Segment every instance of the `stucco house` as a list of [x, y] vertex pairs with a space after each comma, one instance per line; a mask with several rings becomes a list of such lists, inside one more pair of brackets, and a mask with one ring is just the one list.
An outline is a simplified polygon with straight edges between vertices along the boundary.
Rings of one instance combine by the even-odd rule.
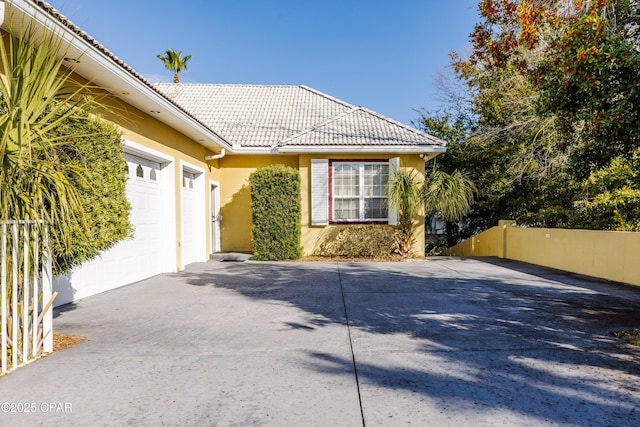
[[[364, 108], [351, 105], [305, 86], [277, 86], [202, 84], [152, 84], [85, 32], [45, 2], [37, 0], [0, 0], [2, 29], [17, 28], [34, 19], [40, 27], [56, 33], [71, 45], [65, 56], [80, 78], [100, 88], [115, 107], [101, 115], [121, 129], [128, 172], [127, 194], [132, 206], [130, 217], [135, 234], [96, 259], [55, 280], [59, 305], [162, 273], [182, 270], [189, 263], [207, 261], [212, 253], [223, 251], [251, 251], [251, 218], [248, 176], [256, 169], [270, 164], [281, 163], [298, 169], [302, 179], [302, 246], [306, 255], [312, 253], [322, 233], [330, 228], [356, 223], [395, 224], [395, 214], [388, 210], [384, 188], [395, 167], [410, 168], [423, 174], [425, 162], [447, 149], [443, 141]], [[416, 253], [424, 253], [423, 227], [417, 232]]]

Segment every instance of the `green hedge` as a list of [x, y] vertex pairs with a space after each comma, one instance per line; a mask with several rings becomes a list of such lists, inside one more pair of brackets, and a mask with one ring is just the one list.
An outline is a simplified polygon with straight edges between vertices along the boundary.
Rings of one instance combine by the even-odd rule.
[[277, 260], [296, 259], [300, 257], [302, 252], [300, 244], [301, 228], [301, 210], [300, 175], [296, 169], [282, 165], [276, 164], [259, 169], [252, 173], [249, 178], [251, 196], [252, 218], [253, 223], [252, 232], [254, 259], [261, 260]]
[[126, 183], [125, 162], [123, 158], [123, 146], [120, 132], [113, 124], [91, 116], [85, 111], [78, 111], [76, 116], [67, 120], [61, 128], [56, 130], [60, 133], [84, 134], [88, 136], [76, 138], [60, 152], [61, 160], [68, 165], [74, 167], [80, 173], [69, 178], [77, 191], [83, 208], [83, 223], [72, 224], [73, 240], [70, 247], [66, 247], [56, 239], [56, 232], [52, 233], [55, 262], [54, 267], [56, 274], [66, 273], [72, 268], [97, 256], [131, 234], [133, 230], [129, 220], [130, 205], [126, 197]]

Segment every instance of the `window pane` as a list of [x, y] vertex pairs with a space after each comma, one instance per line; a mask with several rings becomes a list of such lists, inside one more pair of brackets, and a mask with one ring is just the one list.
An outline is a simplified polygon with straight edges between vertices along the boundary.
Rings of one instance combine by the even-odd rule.
[[334, 220], [359, 220], [359, 199], [334, 199]]
[[365, 187], [364, 192], [364, 196], [377, 196], [386, 197], [387, 193], [387, 185], [389, 177], [388, 174], [388, 164], [366, 164], [364, 168], [364, 183]]
[[345, 196], [355, 196], [359, 195], [359, 177], [357, 165], [339, 163], [333, 164], [333, 174], [334, 196], [338, 197]]
[[365, 199], [364, 203], [365, 213], [365, 219], [385, 219], [388, 217], [387, 198], [371, 198], [369, 199]]

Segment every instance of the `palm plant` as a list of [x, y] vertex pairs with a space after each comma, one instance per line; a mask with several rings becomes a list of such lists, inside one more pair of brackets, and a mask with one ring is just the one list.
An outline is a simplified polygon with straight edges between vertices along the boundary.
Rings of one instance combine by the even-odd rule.
[[0, 52], [5, 78], [0, 80], [0, 189], [0, 219], [29, 219], [49, 222], [58, 241], [68, 245], [71, 238], [71, 225], [83, 221], [83, 216], [78, 194], [69, 178], [79, 174], [77, 168], [62, 162], [60, 152], [76, 138], [85, 136], [56, 131], [67, 121], [75, 116], [80, 109], [85, 111], [94, 105], [94, 101], [82, 95], [87, 86], [75, 85], [71, 77], [73, 71], [63, 65], [66, 48], [54, 34], [37, 37], [30, 26], [21, 38], [10, 32], [5, 34], [0, 45]]
[[393, 178], [389, 181], [389, 204], [398, 213], [398, 235], [396, 241], [397, 250], [404, 256], [410, 255], [415, 240], [414, 233], [414, 221], [420, 210], [422, 205], [421, 200], [421, 189], [420, 184], [414, 171], [408, 171], [403, 169], [394, 172]]
[[180, 82], [179, 77], [179, 72], [187, 70], [187, 62], [191, 59], [192, 55], [187, 55], [184, 57], [182, 57], [182, 51], [177, 52], [172, 49], [167, 49], [164, 55], [157, 55], [157, 58], [164, 62], [165, 68], [174, 72], [173, 80], [176, 84]]
[[460, 220], [471, 208], [477, 188], [471, 179], [461, 171], [456, 170], [451, 174], [435, 169], [428, 174], [421, 191], [421, 200], [425, 208], [425, 215], [439, 214], [446, 221], [454, 222]]
[[447, 221], [457, 221], [470, 210], [476, 190], [475, 184], [463, 173], [457, 170], [451, 174], [435, 169], [429, 173], [424, 181], [419, 180], [415, 172], [402, 169], [395, 172], [389, 184], [389, 205], [398, 212], [398, 232], [397, 247], [401, 255], [410, 256], [415, 239], [415, 219], [423, 207], [426, 215], [438, 213]]
[[[20, 38], [11, 31], [2, 34], [0, 42], [0, 64], [4, 74], [0, 82], [0, 220], [34, 220], [36, 225], [33, 231], [19, 231], [26, 242], [43, 242], [46, 231], [43, 226], [48, 223], [52, 239], [64, 249], [70, 247], [74, 233], [78, 226], [87, 229], [82, 205], [74, 183], [82, 179], [82, 167], [64, 162], [66, 151], [73, 150], [73, 140], [91, 135], [86, 133], [69, 131], [65, 125], [71, 120], [80, 119], [94, 106], [94, 101], [82, 95], [88, 86], [78, 85], [72, 80], [73, 70], [63, 66], [67, 48], [56, 34], [37, 34], [33, 26], [28, 26]], [[2, 244], [14, 251], [16, 258], [9, 258], [3, 252], [6, 283], [18, 283], [19, 287], [8, 286], [1, 302], [11, 315], [8, 321], [14, 325], [28, 326], [27, 314], [35, 305], [27, 302], [30, 297], [23, 282], [35, 270], [37, 251], [24, 251], [9, 239]], [[14, 360], [19, 351], [18, 344], [25, 336], [24, 332], [17, 332], [15, 327], [7, 331], [8, 353]], [[15, 267], [25, 265], [24, 269]]]

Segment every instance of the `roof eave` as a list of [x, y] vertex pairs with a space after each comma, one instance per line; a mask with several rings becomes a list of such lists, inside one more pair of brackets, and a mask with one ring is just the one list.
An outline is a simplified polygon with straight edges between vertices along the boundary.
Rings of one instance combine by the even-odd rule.
[[115, 56], [99, 49], [78, 33], [83, 31], [62, 17], [56, 17], [41, 4], [28, 0], [15, 0], [7, 4], [8, 8], [2, 27], [7, 29], [9, 25], [15, 29], [34, 20], [39, 27], [53, 32], [70, 45], [66, 56], [82, 59], [74, 66], [74, 70], [80, 75], [106, 90], [121, 101], [134, 107], [157, 120], [177, 130], [197, 143], [213, 151], [223, 148], [233, 152], [233, 147], [223, 138], [189, 114], [152, 87], [151, 84], [126, 67], [124, 63], [120, 64]]
[[440, 154], [446, 152], [446, 146], [423, 146], [419, 147], [395, 146], [385, 146], [381, 147], [369, 146], [321, 146], [305, 147], [295, 146], [293, 147], [278, 147], [278, 152], [283, 153], [298, 153], [302, 154], [307, 153], [328, 154], [333, 153], [339, 153], [344, 154], [348, 153], [359, 154], [389, 154], [393, 153], [406, 154]]

